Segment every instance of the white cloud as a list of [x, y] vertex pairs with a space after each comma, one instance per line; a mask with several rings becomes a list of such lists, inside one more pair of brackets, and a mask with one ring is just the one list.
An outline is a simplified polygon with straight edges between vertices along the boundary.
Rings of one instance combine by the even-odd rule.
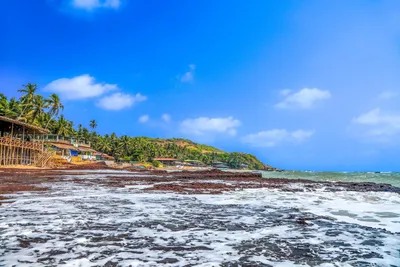
[[44, 89], [45, 91], [52, 92], [59, 94], [61, 98], [68, 99], [80, 99], [96, 97], [101, 95], [107, 92], [118, 89], [117, 84], [97, 83], [95, 82], [95, 78], [87, 74], [82, 75], [71, 78], [63, 78], [53, 81], [45, 86]]
[[143, 115], [139, 117], [139, 122], [141, 123], [145, 123], [149, 121], [149, 115]]
[[300, 142], [299, 143], [303, 142], [307, 139], [311, 137], [315, 132], [313, 131], [298, 130], [294, 131], [290, 134], [292, 139], [296, 142]]
[[285, 96], [289, 95], [289, 94], [293, 91], [289, 89], [285, 89], [280, 91], [280, 95]]
[[169, 122], [171, 121], [171, 116], [168, 114], [163, 114], [161, 117], [163, 121], [168, 123]]
[[355, 123], [370, 125], [373, 125], [378, 124], [381, 119], [380, 117], [381, 117], [380, 113], [381, 113], [379, 108], [376, 108], [357, 117], [353, 119]]
[[99, 8], [106, 8], [117, 9], [119, 8], [121, 3], [120, 0], [72, 0], [72, 3], [73, 7], [86, 10], [89, 11]]
[[378, 97], [380, 98], [378, 99], [383, 99], [385, 100], [392, 99], [400, 95], [399, 94], [398, 92], [390, 91], [384, 91], [380, 93]]
[[180, 79], [181, 82], [184, 83], [189, 83], [193, 81], [194, 79], [194, 72], [196, 68], [197, 67], [193, 64], [190, 64], [189, 67], [190, 70], [185, 73]]
[[363, 132], [368, 136], [376, 137], [389, 136], [400, 134], [400, 114], [394, 114], [384, 113], [378, 108], [376, 108], [359, 116], [353, 119], [353, 122], [367, 127], [367, 131]]
[[298, 130], [291, 132], [285, 129], [273, 129], [259, 132], [254, 134], [250, 134], [242, 138], [243, 142], [255, 147], [273, 147], [278, 145], [282, 143], [288, 142], [297, 144], [303, 142], [309, 138], [314, 134], [314, 131]]
[[106, 96], [100, 99], [97, 104], [99, 107], [107, 110], [111, 110], [115, 111], [131, 107], [134, 103], [144, 101], [148, 98], [147, 97], [140, 94], [132, 95], [121, 93], [115, 93], [109, 96]]
[[315, 88], [305, 88], [295, 92], [288, 90], [283, 90], [279, 93], [286, 98], [282, 101], [274, 106], [277, 108], [284, 108], [294, 109], [298, 108], [303, 109], [309, 109], [315, 106], [317, 102], [331, 98], [331, 93], [327, 90], [322, 90]]
[[182, 132], [190, 134], [198, 135], [202, 135], [216, 133], [220, 133], [232, 135], [236, 135], [236, 128], [240, 126], [240, 121], [233, 118], [234, 117], [220, 118], [216, 118], [200, 117], [195, 119], [187, 119], [181, 122], [180, 126]]

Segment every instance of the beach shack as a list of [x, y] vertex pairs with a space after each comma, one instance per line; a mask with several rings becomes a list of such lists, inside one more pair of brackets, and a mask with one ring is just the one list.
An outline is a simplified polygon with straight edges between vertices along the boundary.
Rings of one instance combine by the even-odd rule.
[[56, 155], [60, 156], [62, 158], [68, 160], [66, 161], [71, 161], [71, 158], [75, 156], [78, 156], [79, 152], [78, 148], [70, 144], [58, 143], [51, 143], [51, 148], [55, 151]]
[[227, 169], [230, 167], [225, 163], [217, 161], [215, 161], [212, 163], [212, 167], [215, 168], [223, 170], [223, 169]]
[[82, 160], [89, 160], [94, 161], [97, 159], [96, 156], [97, 151], [91, 148], [89, 144], [79, 144], [78, 147], [79, 153], [80, 151], [79, 156], [80, 156]]
[[42, 136], [42, 139], [45, 144], [49, 149], [49, 150], [54, 151], [54, 155], [58, 158], [64, 159], [71, 163], [71, 161], [73, 156], [78, 156], [78, 148], [72, 144], [72, 139], [71, 137], [67, 137], [54, 134], [48, 134]]
[[44, 135], [43, 139], [45, 143], [50, 145], [51, 149], [54, 150], [56, 155], [63, 159], [67, 160], [68, 162], [75, 161], [82, 161], [89, 160], [93, 161], [97, 160], [96, 154], [98, 154], [97, 150], [92, 149], [89, 142], [79, 141], [75, 140], [75, 138], [56, 135]]
[[208, 166], [201, 161], [197, 160], [196, 160], [185, 160], [184, 162], [186, 166], [195, 167], [205, 167]]
[[45, 150], [43, 142], [39, 140], [41, 136], [50, 132], [45, 129], [36, 126], [3, 116], [0, 116], [0, 166], [17, 165], [30, 165], [42, 167], [46, 165], [52, 154]]
[[115, 158], [105, 153], [97, 152], [93, 155], [95, 155], [97, 161], [104, 161], [106, 160], [115, 161]]
[[101, 161], [105, 163], [107, 165], [114, 165], [115, 163], [115, 158], [105, 153], [97, 152], [94, 154], [96, 158], [96, 161]]
[[246, 164], [239, 164], [238, 167], [238, 169], [247, 169], [250, 167]]

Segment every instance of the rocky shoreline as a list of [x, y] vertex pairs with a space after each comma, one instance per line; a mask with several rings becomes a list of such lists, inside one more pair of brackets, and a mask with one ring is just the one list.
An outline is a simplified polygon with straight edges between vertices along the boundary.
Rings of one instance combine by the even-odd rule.
[[[344, 191], [367, 192], [391, 192], [400, 194], [400, 188], [387, 184], [382, 184], [367, 182], [324, 182], [299, 179], [270, 178], [266, 179], [262, 177], [260, 173], [242, 172], [226, 172], [218, 170], [194, 171], [185, 171], [169, 172], [162, 170], [139, 170], [130, 168], [117, 170], [100, 164], [93, 164], [91, 165], [83, 165], [73, 166], [66, 169], [0, 169], [0, 199], [6, 199], [5, 195], [21, 192], [40, 191], [45, 191], [49, 189], [48, 185], [52, 183], [69, 182], [84, 185], [97, 185], [109, 187], [126, 187], [136, 189], [141, 189], [142, 192], [158, 192], [167, 191], [182, 194], [220, 194], [226, 192], [247, 189], [253, 189], [264, 188], [281, 190], [286, 192], [323, 191], [329, 192]], [[86, 179], [87, 171], [93, 171], [106, 176], [99, 178]]]
[[276, 266], [280, 264], [308, 266], [327, 266], [343, 264], [354, 266], [397, 266], [398, 258], [398, 208], [400, 188], [385, 184], [365, 183], [322, 182], [306, 180], [263, 178], [258, 173], [224, 172], [218, 170], [198, 172], [174, 172], [127, 169], [118, 170], [101, 166], [79, 166], [79, 168], [34, 170], [0, 169], [0, 211], [1, 215], [0, 234], [0, 266], [40, 267], [45, 266], [155, 266]]

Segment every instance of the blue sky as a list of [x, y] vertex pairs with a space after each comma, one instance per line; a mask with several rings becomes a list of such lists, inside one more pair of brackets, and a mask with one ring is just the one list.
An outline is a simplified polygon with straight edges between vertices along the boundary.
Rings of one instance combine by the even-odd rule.
[[87, 125], [92, 118], [98, 121], [98, 132], [157, 137], [182, 137], [209, 144], [230, 151], [242, 151], [256, 154], [265, 163], [287, 169], [336, 170], [399, 170], [400, 142], [400, 59], [399, 55], [400, 27], [400, 3], [396, 1], [346, 1], [342, 0], [320, 1], [256, 1], [213, 1], [73, 0], [43, 0], [31, 1], [15, 0], [2, 2], [0, 57], [0, 91], [9, 96], [17, 96], [16, 90], [27, 82], [38, 83], [42, 94], [59, 93], [65, 105], [65, 116], [77, 123]]

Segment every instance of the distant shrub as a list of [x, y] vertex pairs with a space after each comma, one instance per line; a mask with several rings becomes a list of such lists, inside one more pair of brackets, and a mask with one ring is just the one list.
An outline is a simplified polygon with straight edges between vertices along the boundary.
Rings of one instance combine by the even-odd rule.
[[122, 158], [121, 161], [123, 161], [127, 162], [132, 161], [132, 157], [130, 156], [126, 156]]
[[155, 160], [153, 160], [152, 165], [157, 168], [161, 166], [161, 163], [159, 161]]

